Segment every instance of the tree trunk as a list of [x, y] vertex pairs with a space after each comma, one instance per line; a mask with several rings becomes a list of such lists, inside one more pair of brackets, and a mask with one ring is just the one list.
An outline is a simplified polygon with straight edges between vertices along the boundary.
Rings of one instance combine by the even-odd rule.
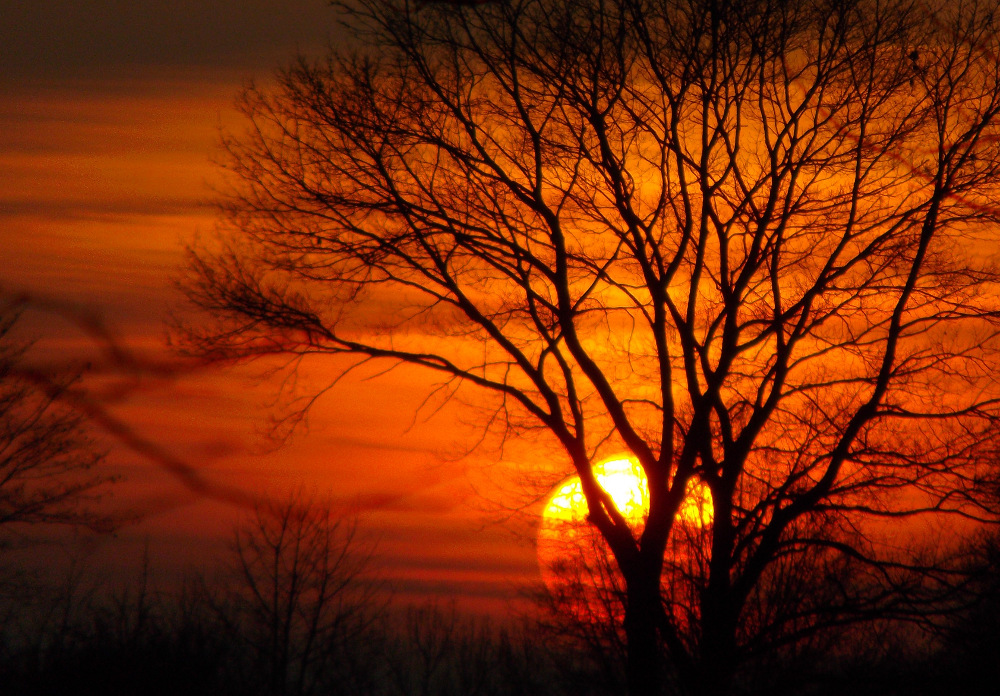
[[702, 632], [697, 671], [697, 683], [691, 691], [702, 696], [728, 696], [732, 690], [735, 673], [736, 650], [735, 643], [735, 625], [730, 619], [729, 612], [717, 608], [713, 611], [708, 604], [703, 605]]
[[659, 579], [658, 574], [651, 579], [643, 576], [649, 574], [637, 573], [638, 577], [626, 578], [627, 602], [624, 625], [627, 645], [627, 683], [629, 696], [660, 696], [662, 692], [662, 683], [663, 675], [656, 620], [660, 608]]

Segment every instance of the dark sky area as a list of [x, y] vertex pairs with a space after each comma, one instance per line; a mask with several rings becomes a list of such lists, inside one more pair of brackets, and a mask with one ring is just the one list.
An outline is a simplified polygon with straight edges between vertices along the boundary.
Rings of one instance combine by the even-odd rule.
[[194, 0], [95, 0], [87, 3], [74, 0], [39, 0], [35, 2], [14, 2], [6, 0], [0, 4], [0, 60], [4, 82], [81, 77], [111, 77], [153, 67], [187, 67], [237, 69], [264, 69], [297, 51], [323, 46], [335, 30], [334, 11], [322, 0], [213, 0], [205, 3]]

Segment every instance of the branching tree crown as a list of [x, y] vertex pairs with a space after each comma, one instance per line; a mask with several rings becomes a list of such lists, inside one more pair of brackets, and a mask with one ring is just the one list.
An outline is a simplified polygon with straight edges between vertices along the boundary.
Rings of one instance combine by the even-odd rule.
[[93, 504], [102, 485], [110, 478], [95, 468], [105, 457], [88, 433], [83, 417], [59, 401], [67, 386], [67, 380], [60, 381], [50, 375], [43, 386], [33, 379], [25, 364], [25, 355], [31, 345], [15, 337], [15, 326], [19, 318], [18, 312], [7, 305], [0, 305], [0, 529], [8, 542], [10, 533], [23, 532], [28, 526], [55, 524], [84, 526], [106, 531], [114, 527], [114, 521], [109, 515], [98, 512]]
[[[795, 642], [811, 632], [878, 615], [928, 618], [917, 592], [947, 585], [947, 566], [890, 553], [873, 531], [876, 522], [934, 513], [985, 519], [993, 514], [978, 495], [993, 471], [1000, 388], [995, 376], [998, 342], [997, 196], [1000, 192], [1000, 14], [992, 1], [930, 4], [903, 0], [514, 0], [458, 8], [396, 0], [336, 3], [358, 44], [285, 70], [276, 89], [248, 89], [242, 104], [253, 129], [228, 141], [234, 178], [228, 242], [221, 252], [194, 254], [191, 295], [221, 321], [191, 340], [206, 353], [250, 357], [265, 353], [324, 354], [409, 363], [438, 372], [448, 388], [471, 385], [497, 397], [495, 424], [541, 427], [562, 446], [582, 480], [592, 522], [607, 542], [624, 580], [630, 687], [636, 695], [659, 689], [661, 645], [681, 683], [700, 693], [726, 693], [750, 653]], [[677, 511], [692, 477], [711, 487], [715, 515], [691, 607], [678, 607], [660, 581]], [[593, 479], [592, 463], [621, 448], [635, 455], [650, 482], [650, 517], [638, 536]], [[833, 578], [848, 564], [856, 583], [817, 602], [760, 610], [778, 596], [782, 569], [807, 567]]]

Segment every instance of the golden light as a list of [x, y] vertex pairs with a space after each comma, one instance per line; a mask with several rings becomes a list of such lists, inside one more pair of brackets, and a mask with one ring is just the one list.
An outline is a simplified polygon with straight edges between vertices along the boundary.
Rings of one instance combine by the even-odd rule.
[[[634, 528], [640, 530], [648, 513], [649, 497], [646, 477], [637, 461], [627, 458], [617, 458], [595, 465], [594, 471], [597, 481], [610, 495], [616, 506]], [[588, 513], [587, 505], [579, 476], [575, 475], [556, 488], [549, 498], [542, 514], [544, 528], [547, 521], [560, 528], [568, 523], [584, 524]], [[692, 480], [688, 484], [678, 515], [679, 521], [705, 527], [712, 522], [712, 504], [710, 491], [703, 482]]]
[[[618, 509], [634, 527], [639, 528], [644, 522], [648, 509], [649, 500], [645, 474], [637, 463], [628, 458], [607, 461], [595, 466], [594, 470], [598, 483], [609, 493]], [[568, 523], [584, 523], [588, 512], [586, 501], [579, 476], [574, 476], [559, 486], [550, 497], [542, 514], [543, 524], [547, 520], [562, 526]]]
[[[574, 592], [587, 592], [585, 585], [602, 584], [613, 564], [609, 552], [593, 526], [587, 522], [588, 508], [579, 476], [573, 476], [556, 487], [544, 506], [538, 537], [537, 552], [543, 580], [551, 593], [559, 593], [569, 581], [574, 585]], [[597, 481], [610, 495], [615, 505], [637, 534], [641, 532], [648, 514], [649, 495], [646, 477], [637, 461], [627, 457], [619, 457], [595, 465], [594, 471]], [[676, 519], [679, 524], [690, 529], [699, 529], [710, 525], [713, 515], [711, 495], [707, 486], [699, 481], [690, 481]], [[598, 593], [607, 588], [593, 587], [594, 592]]]
[[705, 527], [711, 524], [713, 517], [712, 495], [708, 486], [701, 481], [690, 480], [687, 485], [684, 499], [678, 512], [678, 521], [700, 527]]

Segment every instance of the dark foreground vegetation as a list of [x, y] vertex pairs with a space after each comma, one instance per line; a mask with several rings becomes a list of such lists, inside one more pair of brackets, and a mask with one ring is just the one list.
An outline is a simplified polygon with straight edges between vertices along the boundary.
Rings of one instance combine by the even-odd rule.
[[[92, 570], [73, 565], [60, 581], [45, 581], [4, 567], [0, 613], [0, 684], [5, 695], [210, 694], [214, 696], [398, 695], [445, 696], [625, 694], [625, 638], [617, 621], [584, 616], [585, 610], [547, 592], [537, 596], [537, 611], [515, 620], [464, 616], [450, 604], [402, 606], [370, 572], [371, 555], [355, 537], [355, 529], [318, 506], [292, 503], [262, 506], [235, 532], [228, 557], [169, 592], [157, 586], [155, 564], [148, 559], [131, 583], [103, 585]], [[1000, 634], [1000, 555], [992, 543], [975, 552], [975, 602], [939, 624], [936, 629], [876, 621], [866, 630], [834, 635], [828, 640], [748, 660], [732, 693], [803, 694], [907, 694], [970, 693], [1000, 678]]]

